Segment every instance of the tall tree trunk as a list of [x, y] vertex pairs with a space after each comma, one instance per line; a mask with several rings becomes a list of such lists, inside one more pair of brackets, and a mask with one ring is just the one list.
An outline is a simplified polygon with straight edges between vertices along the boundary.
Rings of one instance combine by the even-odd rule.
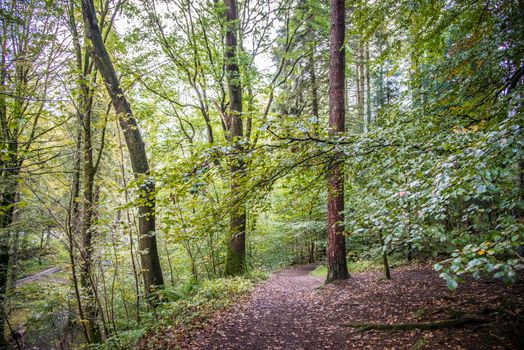
[[80, 219], [76, 227], [71, 227], [69, 235], [75, 234], [81, 238], [80, 253], [80, 290], [76, 273], [74, 248], [72, 235], [69, 240], [70, 257], [74, 287], [77, 294], [79, 312], [85, 321], [83, 326], [86, 340], [89, 344], [99, 343], [101, 339], [100, 329], [97, 321], [98, 312], [95, 300], [95, 287], [92, 282], [93, 261], [92, 224], [94, 205], [93, 189], [94, 183], [94, 170], [92, 144], [92, 133], [91, 122], [93, 98], [92, 84], [87, 83], [95, 76], [92, 75], [93, 65], [89, 58], [89, 49], [87, 45], [81, 46], [78, 32], [74, 15], [74, 3], [70, 2], [70, 24], [76, 59], [76, 67], [78, 72], [77, 83], [79, 92], [77, 102], [77, 118], [78, 124], [77, 157], [73, 182], [73, 193], [76, 202], [80, 194], [80, 180], [81, 164], [83, 164], [82, 180], [83, 184], [82, 199], [82, 213], [78, 204], [71, 208], [74, 220]]
[[[345, 5], [344, 0], [331, 0], [331, 12], [330, 16], [331, 26], [330, 64], [329, 73], [329, 132], [331, 136], [345, 131], [345, 51], [344, 47], [345, 25]], [[328, 269], [327, 282], [342, 279], [347, 279], [349, 276], [346, 259], [346, 249], [344, 231], [344, 177], [342, 164], [338, 163], [330, 169], [328, 185]]]
[[[5, 300], [6, 300], [8, 276], [8, 268], [10, 260], [10, 238], [9, 228], [13, 221], [15, 208], [17, 203], [18, 181], [17, 179], [24, 159], [20, 156], [18, 139], [19, 135], [18, 124], [14, 127], [7, 126], [3, 131], [1, 143], [6, 145], [8, 160], [1, 163], [0, 174], [0, 310], [0, 349], [7, 344], [3, 331], [6, 320]], [[13, 118], [20, 118], [22, 108], [19, 99], [15, 99], [13, 111]], [[7, 112], [4, 99], [1, 106], [2, 112], [1, 119], [7, 118]], [[16, 75], [21, 85], [25, 83], [18, 68]], [[2, 87], [4, 83], [5, 77], [2, 77]], [[17, 91], [17, 95], [21, 96], [21, 92]]]
[[114, 68], [104, 44], [96, 16], [93, 0], [82, 0], [82, 10], [85, 26], [86, 35], [92, 44], [92, 54], [95, 64], [103, 79], [122, 128], [129, 153], [132, 167], [135, 177], [140, 183], [139, 191], [140, 195], [139, 216], [139, 247], [145, 287], [147, 293], [164, 284], [157, 246], [155, 228], [155, 184], [151, 175], [144, 143], [129, 103], [122, 90]]
[[[6, 89], [7, 67], [7, 36], [6, 32], [7, 26], [4, 22], [2, 29], [1, 55], [0, 78], [0, 145], [3, 150], [7, 150], [8, 160], [0, 159], [0, 349], [7, 348], [7, 341], [4, 334], [4, 330], [6, 318], [6, 313], [4, 308], [7, 290], [8, 268], [10, 259], [9, 244], [9, 233], [8, 229], [12, 221], [12, 217], [16, 201], [17, 183], [16, 179], [19, 170], [17, 158], [18, 152], [18, 147], [17, 136], [18, 130], [12, 131], [8, 121], [6, 95], [2, 93]], [[14, 103], [19, 103], [16, 99]]]
[[[88, 322], [88, 330], [91, 343], [97, 343], [101, 341], [100, 329], [97, 324], [97, 309], [95, 301], [95, 290], [96, 286], [92, 284], [93, 278], [93, 230], [92, 223], [95, 204], [94, 195], [94, 176], [95, 172], [93, 160], [91, 114], [92, 97], [88, 87], [85, 83], [81, 83], [82, 92], [80, 98], [80, 119], [82, 123], [84, 140], [83, 145], [83, 198], [81, 235], [82, 239], [81, 262], [81, 282], [83, 290], [85, 303], [85, 315]], [[82, 81], [85, 81], [90, 77], [84, 76]]]
[[230, 195], [232, 202], [230, 217], [230, 237], [228, 243], [225, 270], [225, 275], [233, 275], [242, 274], [245, 270], [245, 241], [246, 217], [245, 202], [240, 199], [241, 184], [243, 179], [245, 166], [241, 156], [243, 149], [241, 141], [243, 137], [242, 114], [242, 96], [241, 81], [238, 63], [238, 50], [237, 46], [238, 24], [238, 13], [236, 0], [224, 0], [226, 11], [226, 32], [225, 45], [226, 73], [230, 103], [227, 119], [228, 124], [227, 126], [228, 138], [237, 151], [238, 156], [231, 160], [230, 170], [231, 174]]

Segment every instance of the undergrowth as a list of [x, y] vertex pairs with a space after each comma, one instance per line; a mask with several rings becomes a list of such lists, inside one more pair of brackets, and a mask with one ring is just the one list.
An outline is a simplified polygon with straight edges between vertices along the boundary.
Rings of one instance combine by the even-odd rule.
[[[370, 260], [364, 259], [366, 260], [348, 261], [348, 269], [350, 274], [359, 273], [369, 271], [374, 271], [383, 269], [383, 265], [381, 261], [377, 260]], [[323, 264], [317, 267], [317, 268], [310, 272], [310, 275], [321, 277], [327, 277], [327, 265]], [[401, 261], [394, 258], [392, 260], [390, 257], [390, 262], [391, 268], [402, 266], [404, 263]]]
[[165, 287], [159, 295], [163, 301], [156, 309], [143, 315], [142, 323], [111, 337], [101, 345], [99, 349], [127, 349], [136, 347], [141, 340], [146, 342], [151, 339], [145, 335], [153, 334], [163, 328], [168, 327], [189, 330], [211, 317], [214, 313], [231, 305], [241, 297], [251, 292], [257, 283], [268, 278], [268, 273], [256, 270], [245, 276], [232, 277], [198, 281], [190, 279], [183, 283], [174, 287]]

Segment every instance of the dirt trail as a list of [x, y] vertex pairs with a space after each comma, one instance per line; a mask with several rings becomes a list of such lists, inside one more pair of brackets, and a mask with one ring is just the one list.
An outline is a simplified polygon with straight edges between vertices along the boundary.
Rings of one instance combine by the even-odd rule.
[[62, 267], [52, 267], [34, 274], [17, 280], [16, 283], [17, 286], [21, 286], [41, 279], [47, 276], [60, 272], [62, 269]]
[[[315, 277], [308, 275], [313, 267], [305, 266], [297, 268], [285, 270], [274, 275], [269, 282], [256, 289], [248, 303], [225, 317], [214, 330], [209, 329], [205, 331], [197, 344], [191, 344], [191, 347], [206, 349], [297, 349], [314, 348], [322, 331], [319, 327], [314, 327], [318, 310], [315, 306], [315, 289], [322, 284], [323, 278]], [[304, 338], [303, 329], [309, 329], [308, 336]]]
[[[411, 267], [395, 269], [392, 282], [383, 280], [381, 272], [367, 272], [354, 275], [350, 280], [320, 288], [324, 279], [308, 275], [314, 267], [310, 265], [284, 270], [273, 275], [268, 281], [256, 288], [251, 297], [210, 322], [203, 328], [190, 332], [184, 344], [166, 344], [166, 348], [205, 349], [284, 349], [288, 350], [325, 349], [518, 349], [518, 333], [522, 323], [514, 324], [515, 316], [521, 320], [524, 303], [524, 288], [521, 282], [509, 290], [496, 281], [477, 281], [469, 280], [456, 291], [449, 291], [436, 273], [427, 267]], [[494, 320], [493, 324], [428, 331], [417, 330], [389, 332], [377, 331], [362, 332], [342, 325], [348, 322], [375, 322], [380, 323], [403, 322], [417, 322], [447, 319], [458, 313], [466, 314], [484, 312], [491, 309], [484, 316]]]

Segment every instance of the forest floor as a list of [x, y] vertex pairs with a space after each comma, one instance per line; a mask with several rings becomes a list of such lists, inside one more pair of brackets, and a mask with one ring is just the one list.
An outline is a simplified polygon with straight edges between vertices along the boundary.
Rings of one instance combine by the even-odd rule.
[[[473, 280], [469, 278], [454, 291], [448, 289], [444, 281], [429, 266], [405, 266], [392, 271], [392, 280], [385, 280], [381, 271], [366, 272], [355, 274], [348, 280], [324, 286], [324, 278], [310, 275], [315, 266], [307, 265], [283, 270], [274, 274], [269, 280], [259, 285], [249, 297], [193, 329], [184, 331], [176, 337], [171, 333], [154, 335], [155, 348], [176, 349], [298, 349], [512, 349], [523, 348], [524, 286], [522, 280], [509, 289], [500, 282], [492, 279]], [[485, 321], [467, 325], [433, 330], [421, 330], [417, 329], [392, 331], [374, 330], [365, 331], [347, 326], [348, 323], [411, 323], [437, 321], [459, 318], [472, 315]]]

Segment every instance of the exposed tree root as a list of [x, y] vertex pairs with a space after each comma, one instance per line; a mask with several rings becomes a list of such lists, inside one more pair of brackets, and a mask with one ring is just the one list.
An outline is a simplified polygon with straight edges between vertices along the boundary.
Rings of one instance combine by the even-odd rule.
[[414, 329], [431, 330], [446, 328], [460, 327], [465, 325], [485, 323], [489, 322], [488, 319], [476, 317], [460, 317], [462, 318], [457, 318], [439, 321], [415, 323], [404, 323], [384, 324], [362, 323], [346, 323], [340, 325], [346, 327], [357, 328], [362, 331], [373, 330], [393, 331], [402, 330], [412, 330]]

